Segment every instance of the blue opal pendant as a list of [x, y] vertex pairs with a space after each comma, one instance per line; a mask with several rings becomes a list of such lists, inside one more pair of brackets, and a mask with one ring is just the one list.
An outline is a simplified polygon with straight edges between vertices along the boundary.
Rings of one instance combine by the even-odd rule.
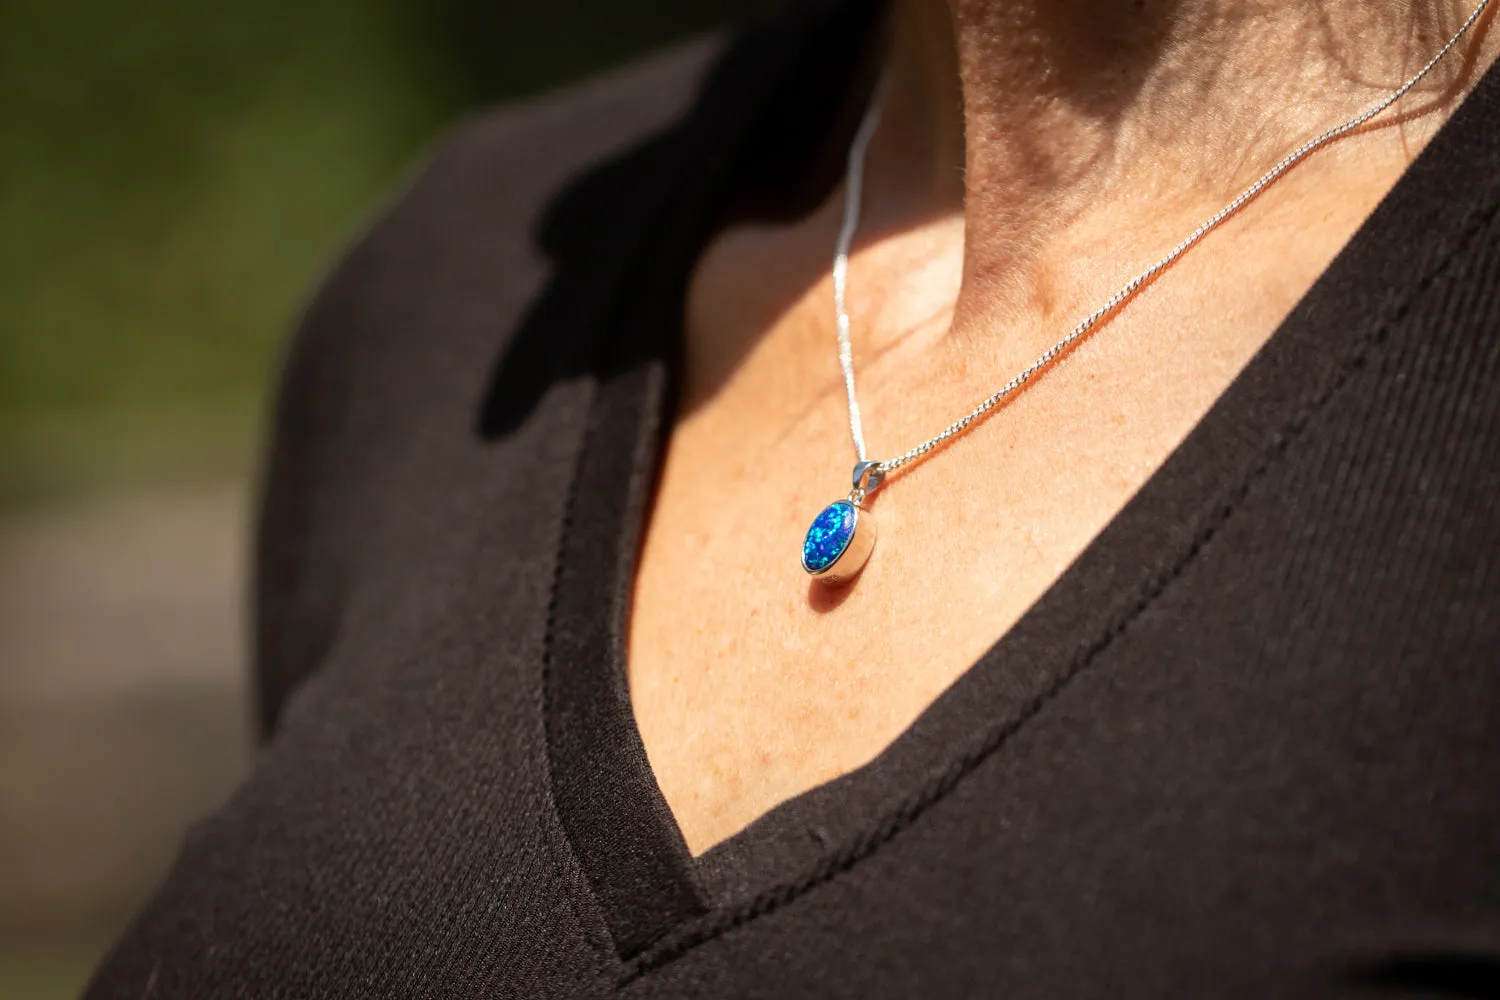
[[879, 484], [881, 478], [873, 463], [861, 462], [855, 469], [855, 487], [848, 497], [831, 503], [815, 518], [807, 532], [802, 549], [801, 567], [810, 575], [825, 582], [838, 583], [851, 579], [859, 573], [869, 559], [875, 545], [876, 531], [874, 515], [861, 504], [865, 496]]

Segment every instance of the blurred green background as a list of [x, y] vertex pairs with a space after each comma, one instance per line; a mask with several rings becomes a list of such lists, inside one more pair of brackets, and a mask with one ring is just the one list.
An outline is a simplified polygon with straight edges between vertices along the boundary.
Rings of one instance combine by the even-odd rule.
[[246, 768], [251, 751], [245, 693], [241, 612], [250, 489], [269, 382], [290, 324], [330, 258], [413, 167], [436, 134], [471, 109], [545, 90], [735, 18], [748, 4], [731, 0], [555, 0], [539, 5], [448, 0], [272, 0], [224, 7], [185, 0], [0, 0], [0, 997], [11, 1000], [75, 997], [99, 953], [162, 871], [184, 824], [220, 800]]

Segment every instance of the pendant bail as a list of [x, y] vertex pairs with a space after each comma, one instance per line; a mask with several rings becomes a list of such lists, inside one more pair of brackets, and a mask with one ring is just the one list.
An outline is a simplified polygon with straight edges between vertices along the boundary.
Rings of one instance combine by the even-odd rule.
[[849, 498], [858, 505], [869, 495], [879, 488], [885, 477], [885, 473], [880, 467], [880, 463], [872, 461], [860, 461], [854, 466], [852, 480], [854, 485]]

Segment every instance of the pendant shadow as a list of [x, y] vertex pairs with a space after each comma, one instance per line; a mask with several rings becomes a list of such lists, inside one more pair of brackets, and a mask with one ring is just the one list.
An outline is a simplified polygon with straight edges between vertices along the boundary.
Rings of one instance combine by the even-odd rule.
[[863, 574], [862, 570], [855, 577], [835, 583], [813, 579], [809, 581], [807, 599], [809, 608], [819, 614], [825, 614], [836, 610], [848, 599]]

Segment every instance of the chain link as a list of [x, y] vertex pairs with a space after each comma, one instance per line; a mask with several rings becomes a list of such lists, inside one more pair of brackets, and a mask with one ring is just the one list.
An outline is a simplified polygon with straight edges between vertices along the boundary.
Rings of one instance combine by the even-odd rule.
[[[1491, 0], [1482, 0], [1430, 61], [1396, 90], [1371, 107], [1299, 145], [1153, 264], [1135, 276], [1026, 368], [937, 435], [894, 458], [875, 464], [879, 472], [887, 475], [928, 454], [967, 429], [1039, 373], [1147, 284], [1294, 166], [1316, 150], [1369, 122], [1405, 96], [1452, 50], [1484, 12]], [[851, 433], [859, 461], [866, 462], [866, 449], [856, 393], [846, 303], [848, 256], [853, 237], [858, 227], [866, 152], [878, 124], [886, 83], [882, 78], [849, 149], [843, 222], [836, 242], [833, 277], [838, 352], [845, 385]]]

